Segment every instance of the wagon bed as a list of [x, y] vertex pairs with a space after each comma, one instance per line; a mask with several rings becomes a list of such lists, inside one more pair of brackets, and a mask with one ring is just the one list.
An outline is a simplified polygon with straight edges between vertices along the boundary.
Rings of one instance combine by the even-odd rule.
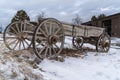
[[96, 27], [92, 26], [80, 25], [76, 25], [72, 24], [62, 23], [65, 33], [66, 36], [74, 36], [74, 35], [78, 36], [91, 37], [97, 37], [101, 35], [105, 29], [105, 28]]

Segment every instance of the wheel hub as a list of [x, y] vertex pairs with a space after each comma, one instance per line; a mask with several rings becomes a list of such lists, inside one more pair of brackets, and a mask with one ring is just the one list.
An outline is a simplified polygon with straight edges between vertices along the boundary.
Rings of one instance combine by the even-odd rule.
[[77, 38], [76, 41], [77, 43], [81, 43], [81, 39]]
[[21, 33], [17, 35], [17, 39], [21, 41], [25, 40], [24, 39], [24, 34]]
[[109, 45], [108, 41], [107, 43], [106, 41], [103, 46], [104, 47], [108, 47]]
[[58, 40], [57, 36], [51, 35], [48, 37], [48, 43], [49, 45], [56, 44]]
[[76, 41], [78, 44], [82, 42], [83, 41], [82, 38], [77, 38]]

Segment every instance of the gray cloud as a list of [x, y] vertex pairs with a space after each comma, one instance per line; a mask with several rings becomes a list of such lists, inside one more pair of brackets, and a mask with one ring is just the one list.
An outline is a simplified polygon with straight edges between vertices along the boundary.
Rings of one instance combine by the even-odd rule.
[[0, 23], [4, 26], [8, 25], [11, 19], [16, 13], [18, 10], [23, 9], [27, 12], [31, 19], [32, 20], [36, 20], [37, 16], [41, 11], [45, 12], [45, 13], [47, 17], [51, 17], [56, 18], [62, 21], [69, 22], [71, 22], [72, 18], [77, 14], [79, 14], [83, 21], [87, 21], [90, 20], [91, 16], [93, 15], [97, 15], [101, 13], [103, 13], [107, 15], [109, 15], [120, 12], [120, 0], [1, 0], [0, 5]]

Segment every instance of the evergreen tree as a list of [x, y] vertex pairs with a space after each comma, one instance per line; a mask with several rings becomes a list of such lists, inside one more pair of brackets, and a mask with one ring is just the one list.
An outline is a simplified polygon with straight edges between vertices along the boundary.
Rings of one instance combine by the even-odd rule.
[[106, 17], [106, 15], [104, 14], [100, 14], [98, 17], [98, 19], [101, 19]]
[[93, 21], [97, 20], [97, 18], [94, 14], [94, 16], [92, 16], [91, 21]]
[[95, 21], [99, 19], [105, 18], [107, 16], [104, 14], [99, 14], [97, 18], [94, 14], [94, 16], [92, 16], [91, 21]]
[[11, 21], [12, 23], [16, 21], [22, 21], [26, 20], [30, 21], [30, 19], [26, 12], [24, 10], [20, 10], [18, 11], [17, 12], [17, 13], [13, 18]]

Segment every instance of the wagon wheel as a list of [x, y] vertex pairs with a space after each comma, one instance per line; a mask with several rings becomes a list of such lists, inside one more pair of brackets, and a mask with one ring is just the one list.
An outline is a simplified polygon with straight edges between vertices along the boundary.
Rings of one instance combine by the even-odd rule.
[[14, 22], [8, 25], [5, 30], [3, 36], [4, 42], [7, 48], [11, 50], [18, 50], [25, 49], [29, 47], [31, 43], [32, 42], [28, 40], [27, 37], [28, 36], [26, 32], [27, 26], [29, 27], [30, 26], [34, 26], [32, 25], [26, 21], [25, 22], [19, 21], [18, 22]]
[[43, 58], [41, 59], [46, 58], [57, 57], [59, 55], [63, 48], [64, 42], [64, 32], [63, 27], [61, 23], [55, 19], [47, 18], [49, 19], [44, 19], [41, 23], [35, 30], [34, 36], [33, 39], [33, 47], [37, 56], [40, 58]]
[[106, 33], [104, 34], [102, 34], [99, 38], [97, 42], [96, 47], [97, 52], [108, 52], [109, 50], [111, 41], [110, 40], [110, 36]]
[[73, 37], [73, 38], [72, 42], [74, 47], [78, 49], [81, 49], [84, 41], [83, 37]]

